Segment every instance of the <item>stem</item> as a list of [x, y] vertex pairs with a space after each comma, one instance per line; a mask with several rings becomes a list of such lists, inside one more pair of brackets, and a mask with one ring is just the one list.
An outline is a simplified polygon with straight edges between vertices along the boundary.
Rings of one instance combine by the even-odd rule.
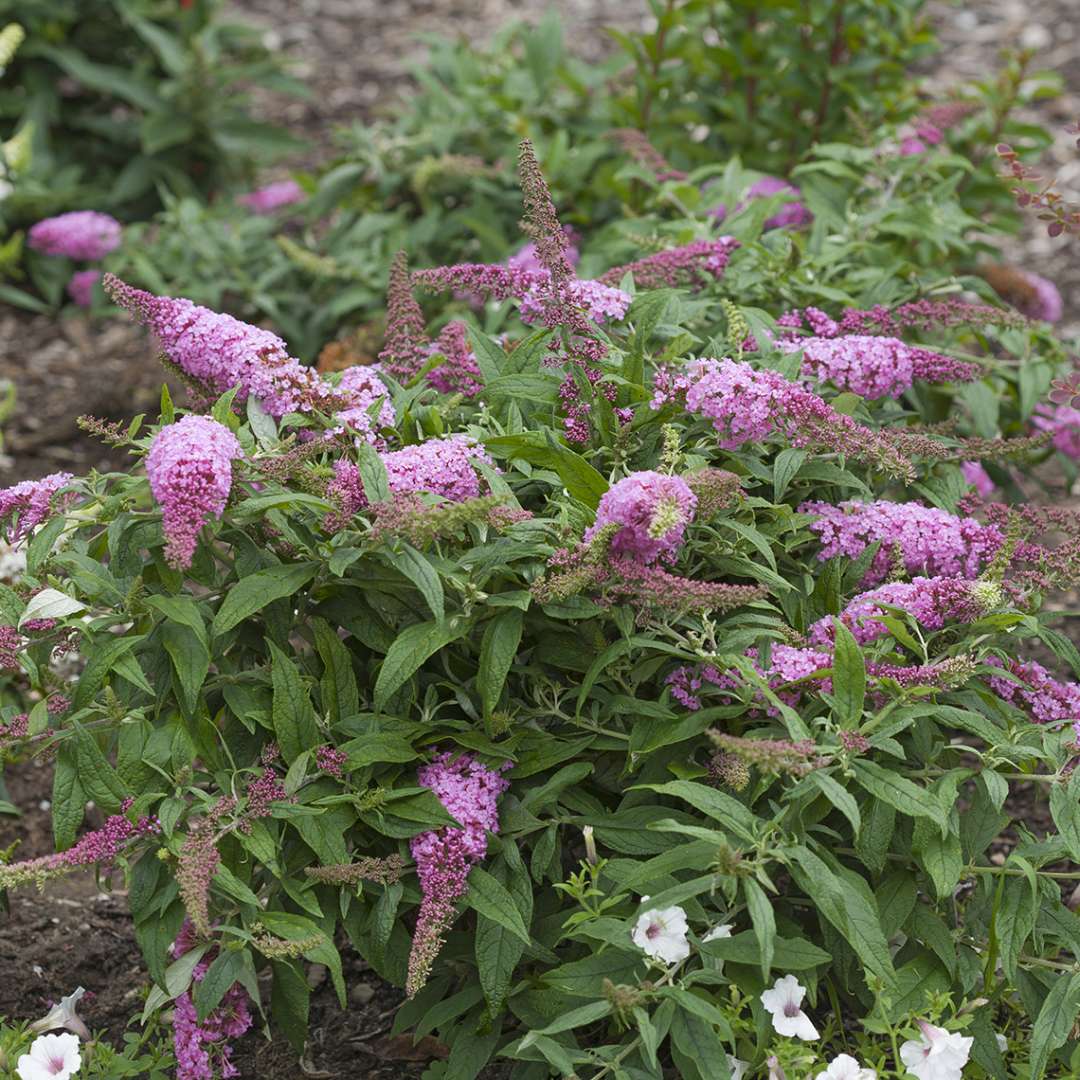
[[646, 133], [654, 97], [654, 87], [663, 61], [664, 49], [669, 28], [671, 24], [671, 17], [674, 12], [676, 0], [667, 0], [664, 14], [659, 21], [659, 26], [655, 41], [655, 50], [651, 62], [648, 75], [648, 80], [639, 110], [639, 119], [641, 130]]
[[821, 95], [810, 135], [810, 145], [816, 142], [828, 113], [833, 87], [833, 83], [830, 77], [831, 70], [839, 63], [844, 51], [844, 11], [842, 3], [837, 3], [834, 9], [832, 38], [828, 59], [828, 68], [823, 79]]

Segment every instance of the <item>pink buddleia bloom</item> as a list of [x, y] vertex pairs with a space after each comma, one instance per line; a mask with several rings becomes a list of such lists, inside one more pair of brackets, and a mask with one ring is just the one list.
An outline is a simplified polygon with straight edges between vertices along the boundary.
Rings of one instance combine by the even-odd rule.
[[[239, 1076], [239, 1071], [233, 1063], [230, 1041], [239, 1038], [251, 1028], [253, 1021], [247, 991], [238, 983], [233, 983], [225, 992], [217, 1006], [200, 1023], [193, 1001], [194, 989], [186, 991], [175, 1000], [173, 1016], [173, 1042], [177, 1065], [176, 1080], [214, 1080]], [[174, 959], [182, 956], [197, 943], [198, 937], [189, 920], [185, 921], [171, 949]], [[218, 952], [215, 948], [194, 967], [192, 978], [194, 983], [200, 983], [205, 978], [211, 962]]]
[[[344, 400], [346, 406], [335, 413], [335, 421], [345, 424], [359, 435], [360, 439], [374, 445], [380, 444], [378, 429], [393, 427], [396, 422], [396, 415], [387, 387], [379, 377], [380, 365], [356, 365], [345, 369], [333, 393]], [[378, 409], [373, 408], [378, 403]]]
[[[581, 309], [588, 318], [599, 325], [607, 321], [618, 321], [624, 317], [632, 300], [629, 294], [618, 288], [593, 280], [572, 279], [566, 286], [565, 302], [573, 307]], [[522, 321], [528, 325], [547, 320], [546, 279], [521, 297], [519, 314]]]
[[[796, 186], [778, 177], [766, 176], [753, 183], [747, 191], [745, 196], [736, 206], [736, 213], [740, 212], [753, 200], [783, 194], [791, 195], [792, 199], [764, 222], [764, 230], [799, 227], [811, 223], [813, 216], [801, 200], [801, 190]], [[722, 222], [727, 216], [728, 211], [726, 205], [720, 203], [709, 211], [710, 216]]]
[[927, 144], [917, 136], [911, 135], [902, 139], [899, 145], [899, 152], [901, 156], [915, 156], [920, 155], [926, 152], [928, 148]]
[[238, 198], [237, 202], [259, 214], [269, 214], [282, 207], [303, 201], [306, 197], [305, 192], [295, 180], [290, 179], [272, 183]]
[[693, 519], [698, 500], [683, 478], [652, 471], [640, 471], [623, 478], [605, 492], [599, 502], [595, 524], [583, 535], [586, 542], [607, 524], [616, 523], [622, 526], [611, 541], [610, 550], [613, 555], [626, 557], [647, 564], [658, 560], [673, 561], [682, 545], [686, 527]]
[[162, 509], [167, 562], [181, 570], [190, 565], [201, 529], [209, 517], [219, 517], [225, 506], [232, 486], [232, 461], [244, 456], [239, 443], [230, 430], [207, 416], [186, 416], [176, 423], [162, 428], [155, 436], [146, 459], [146, 467], [152, 493]]
[[919, 347], [910, 346], [896, 338], [859, 335], [837, 337], [789, 338], [778, 341], [780, 349], [787, 352], [803, 351], [802, 375], [813, 379], [830, 382], [839, 389], [853, 392], [867, 398], [896, 397], [912, 387], [916, 380], [935, 382], [968, 382], [978, 377], [982, 370], [977, 365], [956, 360]]
[[6, 523], [5, 536], [10, 544], [17, 544], [25, 538], [57, 509], [69, 502], [72, 495], [58, 497], [58, 492], [74, 479], [71, 473], [52, 473], [38, 480], [31, 480], [0, 490], [0, 522]]
[[[536, 244], [530, 241], [520, 248], [506, 260], [506, 264], [509, 268], [530, 273], [539, 273], [546, 272], [544, 267], [537, 254]], [[580, 260], [580, 253], [576, 243], [576, 237], [573, 230], [568, 226], [563, 226], [564, 231], [567, 237], [567, 246], [564, 250], [564, 255], [571, 268], [576, 268]]]
[[1052, 444], [1056, 450], [1074, 461], [1080, 461], [1080, 410], [1068, 405], [1059, 405], [1055, 406], [1040, 402], [1036, 407], [1031, 419], [1033, 426], [1040, 430], [1052, 432]]
[[[986, 615], [1003, 601], [1002, 588], [993, 582], [975, 581], [952, 577], [918, 577], [909, 582], [889, 583], [854, 597], [838, 617], [861, 645], [889, 635], [890, 630], [880, 617], [889, 614], [887, 608], [896, 608], [911, 616], [925, 629], [936, 632], [950, 622], [970, 623]], [[812, 645], [832, 645], [835, 632], [834, 620], [830, 615], [808, 626], [807, 636]]]
[[980, 462], [975, 461], [961, 462], [960, 469], [965, 481], [970, 485], [974, 486], [979, 496], [985, 499], [991, 495], [995, 488], [995, 483]]
[[1004, 668], [1017, 678], [1019, 682], [995, 676], [988, 677], [986, 681], [999, 697], [1027, 711], [1035, 722], [1045, 724], [1070, 722], [1080, 720], [1080, 684], [1056, 681], [1045, 667], [1034, 661], [1009, 660], [1007, 664], [995, 657], [991, 657], [986, 660], [991, 665]]
[[67, 292], [69, 296], [76, 305], [88, 309], [92, 304], [94, 288], [102, 277], [102, 271], [93, 269], [89, 269], [75, 272], [67, 285]]
[[47, 255], [61, 256], [84, 261], [96, 261], [115, 250], [121, 242], [122, 226], [115, 218], [103, 213], [88, 210], [71, 212], [42, 220], [31, 227], [27, 235], [27, 244], [33, 249]]
[[156, 333], [165, 356], [188, 376], [205, 385], [209, 393], [220, 394], [238, 385], [237, 402], [242, 404], [249, 395], [258, 398], [267, 414], [279, 418], [289, 412], [307, 412], [333, 403], [331, 388], [314, 371], [288, 355], [287, 344], [275, 334], [183, 299], [162, 297], [129, 286], [111, 274], [104, 275], [103, 284], [108, 295]]
[[446, 357], [445, 361], [427, 374], [427, 382], [442, 394], [459, 393], [468, 398], [473, 398], [481, 391], [483, 384], [476, 358], [468, 343], [466, 325], [459, 321], [452, 321], [446, 325], [431, 348], [431, 353], [441, 353]]
[[973, 518], [962, 518], [938, 508], [928, 507], [917, 501], [898, 503], [882, 500], [866, 503], [853, 500], [836, 505], [819, 502], [806, 502], [799, 507], [799, 513], [813, 515], [815, 519], [808, 527], [820, 538], [819, 559], [823, 561], [841, 555], [855, 560], [873, 542], [881, 544], [864, 579], [866, 584], [876, 584], [888, 577], [897, 549], [908, 574], [975, 578], [994, 556], [1005, 540], [997, 526], [983, 524]]
[[739, 242], [729, 235], [715, 239], [700, 240], [652, 254], [632, 262], [611, 268], [599, 277], [600, 282], [607, 285], [618, 285], [628, 273], [632, 274], [638, 290], [683, 286], [698, 290], [713, 280], [721, 278], [733, 253], [739, 246]]
[[1032, 299], [1021, 308], [1024, 314], [1033, 319], [1054, 323], [1061, 319], [1064, 311], [1063, 301], [1057, 286], [1048, 279], [1029, 271], [1019, 270], [1020, 274], [1032, 289]]
[[416, 865], [422, 896], [409, 962], [406, 990], [411, 997], [422, 988], [442, 947], [445, 934], [453, 920], [458, 900], [468, 891], [468, 872], [486, 856], [488, 832], [498, 832], [498, 798], [510, 785], [500, 772], [489, 769], [467, 754], [454, 760], [448, 752], [417, 771], [418, 783], [432, 790], [460, 827], [450, 826], [420, 834], [412, 839], [410, 846]]

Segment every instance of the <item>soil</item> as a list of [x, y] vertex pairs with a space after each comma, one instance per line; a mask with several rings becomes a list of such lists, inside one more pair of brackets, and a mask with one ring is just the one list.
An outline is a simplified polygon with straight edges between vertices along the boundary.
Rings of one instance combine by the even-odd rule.
[[[510, 18], [536, 19], [543, 6], [519, 0], [233, 0], [234, 13], [264, 27], [268, 42], [288, 51], [313, 93], [307, 100], [259, 99], [262, 110], [314, 143], [314, 154], [293, 165], [313, 166], [330, 154], [334, 127], [367, 119], [409, 91], [411, 68], [423, 58], [422, 34], [483, 37]], [[4, 426], [0, 486], [60, 470], [79, 472], [116, 467], [120, 461], [78, 428], [76, 419], [87, 412], [106, 420], [123, 420], [156, 407], [163, 375], [144, 332], [123, 321], [92, 322], [80, 316], [59, 320], [0, 308], [0, 379], [10, 379], [17, 391], [17, 408]], [[78, 985], [88, 990], [81, 1012], [88, 1024], [116, 1044], [138, 1013], [149, 982], [132, 935], [123, 892], [87, 873], [52, 882], [46, 894], [24, 889], [10, 894], [10, 915], [0, 918], [0, 1016], [31, 1020]], [[944, 44], [930, 83], [944, 96], [949, 86], [991, 71], [1003, 46], [1019, 44], [1036, 50], [1036, 66], [1057, 70], [1065, 82], [1065, 95], [1032, 109], [1029, 116], [1058, 132], [1044, 166], [1067, 198], [1080, 200], [1080, 153], [1064, 125], [1080, 116], [1080, 43], [1071, 0], [992, 0], [964, 6], [933, 0], [929, 7]], [[348, 947], [342, 951], [351, 1005], [342, 1012], [323, 972], [313, 970], [311, 1042], [301, 1063], [282, 1040], [267, 1041], [255, 1030], [237, 1045], [240, 1076], [277, 1080], [298, 1077], [416, 1077], [446, 1050], [429, 1038], [414, 1048], [409, 1037], [391, 1039], [387, 1033], [402, 995], [381, 982]], [[21, 858], [53, 851], [47, 793], [52, 790], [49, 765], [24, 761], [0, 778], [0, 795], [21, 809], [20, 818], [0, 817], [0, 850], [18, 839]], [[1067, 238], [1052, 240], [1034, 222], [1006, 247], [1005, 258], [1057, 281], [1065, 301], [1064, 336], [1080, 335], [1080, 248]], [[646, 21], [645, 0], [562, 0], [554, 5], [567, 24], [567, 37], [584, 55], [596, 55], [604, 46], [603, 25], [632, 26]], [[1013, 795], [1035, 833], [1047, 829], [1037, 793], [1023, 789]], [[1003, 859], [1016, 837], [1003, 836], [999, 856]]]

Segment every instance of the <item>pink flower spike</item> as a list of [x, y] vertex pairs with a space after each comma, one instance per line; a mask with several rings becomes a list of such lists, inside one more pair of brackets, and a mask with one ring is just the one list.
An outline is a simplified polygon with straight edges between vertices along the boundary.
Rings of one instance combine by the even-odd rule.
[[95, 211], [75, 211], [42, 220], [30, 228], [27, 238], [28, 247], [47, 255], [62, 256], [83, 261], [97, 261], [120, 246], [122, 230], [121, 223], [109, 215]]

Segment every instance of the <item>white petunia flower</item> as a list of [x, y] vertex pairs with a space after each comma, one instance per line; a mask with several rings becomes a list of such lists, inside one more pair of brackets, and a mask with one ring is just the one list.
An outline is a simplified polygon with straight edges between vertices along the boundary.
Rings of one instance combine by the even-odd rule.
[[89, 1040], [91, 1036], [85, 1024], [77, 1013], [77, 1005], [85, 993], [84, 987], [79, 987], [71, 994], [62, 998], [59, 1004], [54, 1005], [45, 1016], [31, 1024], [29, 1030], [34, 1033], [48, 1032], [58, 1029], [67, 1029], [83, 1039]]
[[995, 1033], [995, 1039], [999, 1050], [1004, 1053], [1008, 1050], [1008, 1041], [1006, 1037], [1000, 1033]]
[[974, 1038], [953, 1033], [920, 1020], [918, 1024], [922, 1033], [921, 1041], [909, 1040], [900, 1047], [900, 1056], [909, 1073], [921, 1080], [962, 1080], [962, 1071], [969, 1058]]
[[82, 1063], [78, 1036], [71, 1033], [40, 1035], [31, 1045], [30, 1052], [19, 1057], [16, 1070], [19, 1080], [67, 1080], [79, 1071]]
[[677, 905], [662, 909], [654, 909], [644, 912], [639, 918], [632, 932], [632, 941], [650, 957], [666, 963], [672, 963], [686, 959], [691, 951], [687, 936], [688, 926], [685, 910]]
[[731, 1080], [743, 1080], [750, 1066], [748, 1062], [739, 1059], [730, 1054], [726, 1054], [727, 1063], [731, 1076]]
[[819, 1033], [801, 1007], [806, 991], [794, 976], [790, 974], [776, 981], [773, 988], [762, 993], [760, 999], [762, 1004], [772, 1015], [773, 1026], [778, 1034], [808, 1041], [819, 1038]]
[[829, 1065], [825, 1071], [818, 1073], [816, 1080], [876, 1080], [876, 1070], [862, 1067], [854, 1057], [846, 1054], [839, 1054]]
[[721, 924], [714, 927], [706, 933], [702, 939], [703, 944], [719, 939], [729, 938], [732, 936], [733, 924]]

